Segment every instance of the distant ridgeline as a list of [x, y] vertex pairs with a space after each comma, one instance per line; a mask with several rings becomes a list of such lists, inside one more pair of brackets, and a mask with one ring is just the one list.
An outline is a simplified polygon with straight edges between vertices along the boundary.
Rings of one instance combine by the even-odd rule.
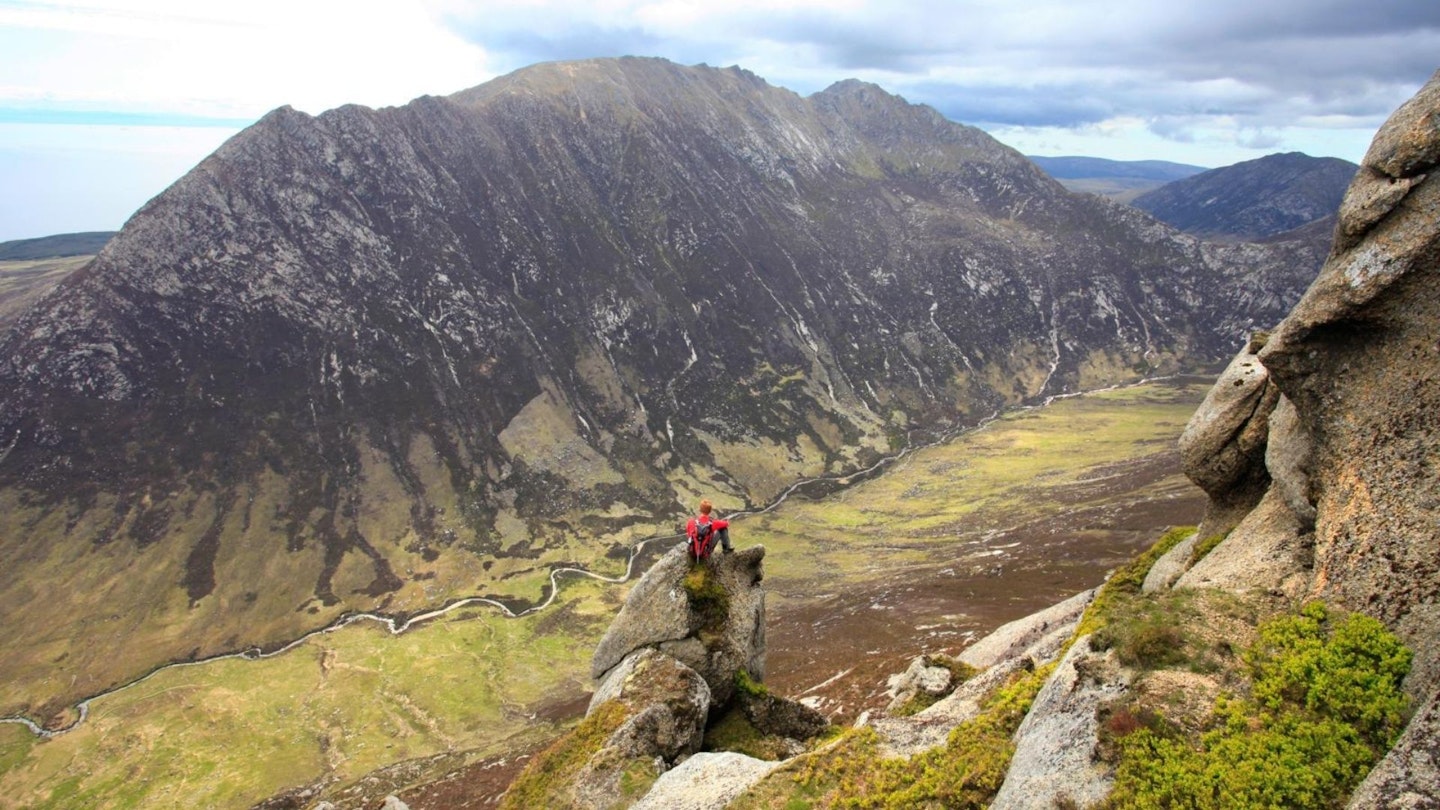
[[116, 232], [85, 232], [55, 235], [37, 238], [0, 242], [0, 261], [16, 261], [91, 255], [98, 253], [117, 233]]
[[[1222, 362], [1253, 329], [1277, 323], [1312, 279], [1324, 253], [1315, 243], [1205, 244], [1126, 206], [1067, 191], [1022, 156], [981, 132], [856, 80], [804, 98], [743, 71], [629, 58], [540, 65], [456, 94], [379, 110], [349, 105], [315, 116], [281, 107], [238, 135], [138, 212], [95, 260], [25, 311], [0, 336], [0, 596], [0, 711], [44, 715], [167, 661], [276, 643], [357, 610], [416, 611], [471, 593], [538, 600], [553, 565], [617, 565], [627, 542], [671, 529], [685, 506], [707, 494], [726, 510], [767, 503], [800, 478], [864, 468], [924, 431], [941, 431], [1018, 402]], [[72, 593], [82, 581], [84, 597], [62, 610], [30, 593]], [[126, 643], [120, 655], [91, 641], [99, 626]]]
[[1272, 155], [1186, 177], [1136, 197], [1131, 204], [1188, 233], [1207, 238], [1223, 238], [1252, 241], [1281, 234], [1329, 218], [1327, 231], [1333, 227], [1333, 217], [1358, 166], [1337, 158], [1314, 158], [1298, 152]]
[[1129, 202], [1139, 195], [1170, 183], [1207, 171], [1203, 167], [1157, 160], [1121, 161], [1090, 157], [1068, 156], [1058, 157], [1030, 156], [1030, 160], [1070, 190], [1098, 194], [1123, 202]]

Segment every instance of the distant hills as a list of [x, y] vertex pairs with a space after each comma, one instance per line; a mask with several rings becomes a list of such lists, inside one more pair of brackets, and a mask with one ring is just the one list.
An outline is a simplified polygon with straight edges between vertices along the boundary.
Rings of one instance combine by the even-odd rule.
[[98, 253], [116, 233], [112, 231], [84, 232], [54, 235], [37, 238], [0, 242], [0, 261], [22, 261], [90, 255]]
[[1262, 239], [1302, 227], [1335, 213], [1358, 165], [1333, 157], [1318, 158], [1294, 152], [1272, 155], [1180, 179], [1135, 198], [1131, 204], [1188, 233], [1205, 238], [1219, 238], [1245, 241]]
[[1205, 172], [1205, 167], [1157, 160], [1121, 161], [1091, 157], [1069, 156], [1053, 157], [1029, 156], [1030, 160], [1070, 190], [1098, 194], [1122, 202], [1129, 202], [1140, 194], [1156, 189], [1169, 183]]

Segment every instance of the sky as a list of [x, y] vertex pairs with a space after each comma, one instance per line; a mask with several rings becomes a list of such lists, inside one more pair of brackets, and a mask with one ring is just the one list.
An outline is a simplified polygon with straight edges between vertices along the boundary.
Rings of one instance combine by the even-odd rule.
[[314, 114], [351, 102], [378, 108], [403, 104], [418, 96], [450, 94], [533, 63], [623, 55], [661, 56], [683, 64], [737, 65], [806, 96], [844, 78], [860, 78], [986, 131], [1024, 153], [1172, 161], [1215, 168], [1285, 150], [1359, 161], [1378, 126], [1440, 67], [1440, 0], [704, 0], [0, 0], [0, 241], [76, 231], [118, 229], [131, 214], [241, 129], [282, 104]]

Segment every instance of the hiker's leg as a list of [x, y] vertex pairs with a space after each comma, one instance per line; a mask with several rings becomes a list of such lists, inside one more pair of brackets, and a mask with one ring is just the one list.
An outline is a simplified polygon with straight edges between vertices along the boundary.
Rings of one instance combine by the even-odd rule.
[[728, 527], [718, 531], [719, 539], [723, 547], [724, 551], [728, 553], [734, 551], [728, 534]]
[[712, 532], [707, 539], [705, 549], [705, 555], [708, 557], [712, 555], [717, 543], [717, 535], [721, 535], [721, 532]]

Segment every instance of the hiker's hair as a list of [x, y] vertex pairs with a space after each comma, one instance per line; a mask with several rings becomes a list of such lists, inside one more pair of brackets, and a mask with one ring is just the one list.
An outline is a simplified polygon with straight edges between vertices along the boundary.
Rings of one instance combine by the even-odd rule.
[[699, 506], [699, 510], [701, 514], [709, 515], [714, 507], [711, 502], [707, 499], [701, 499]]

